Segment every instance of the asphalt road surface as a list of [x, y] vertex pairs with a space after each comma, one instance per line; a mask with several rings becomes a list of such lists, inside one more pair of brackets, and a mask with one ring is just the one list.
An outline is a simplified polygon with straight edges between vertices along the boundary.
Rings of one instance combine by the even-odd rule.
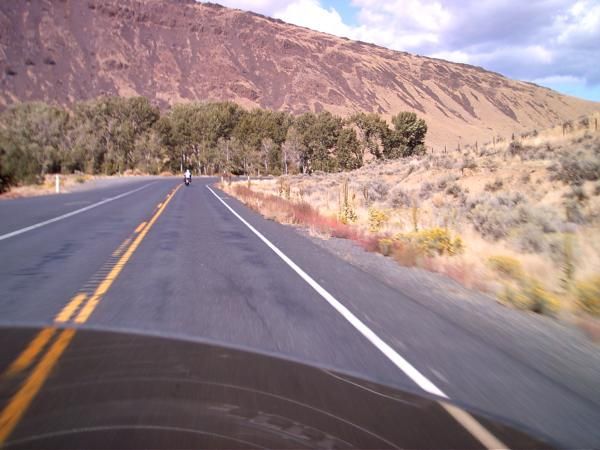
[[[523, 357], [528, 342], [493, 342], [494, 331], [476, 325], [462, 326], [460, 321], [406, 295], [401, 286], [394, 287], [345, 262], [290, 228], [268, 221], [213, 186], [214, 179], [196, 178], [191, 186], [183, 187], [180, 179], [155, 178], [85, 192], [0, 202], [0, 325], [47, 327], [58, 323], [69, 327], [132, 332], [217, 343], [291, 358], [432, 397], [449, 397], [454, 403], [498, 417], [566, 448], [600, 447], [600, 374], [593, 363], [578, 365], [557, 361], [543, 365]], [[9, 372], [23, 345], [3, 345], [0, 354], [1, 370]], [[3, 343], [9, 343], [12, 333], [0, 334]], [[52, 364], [60, 364], [62, 349]], [[11, 399], [0, 396], [4, 406]]]

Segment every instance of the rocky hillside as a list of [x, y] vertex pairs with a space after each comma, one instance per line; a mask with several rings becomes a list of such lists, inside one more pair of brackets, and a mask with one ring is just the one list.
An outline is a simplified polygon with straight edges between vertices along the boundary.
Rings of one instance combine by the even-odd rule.
[[54, 101], [63, 104], [104, 94], [144, 95], [163, 107], [183, 101], [230, 99], [249, 107], [258, 106], [295, 112], [327, 110], [343, 115], [358, 111], [377, 112], [388, 117], [402, 110], [412, 110], [425, 117], [430, 125], [428, 144], [440, 147], [491, 140], [493, 136], [546, 127], [600, 109], [600, 104], [569, 97], [532, 84], [513, 80], [477, 67], [408, 54], [324, 34], [254, 14], [215, 5], [173, 0], [33, 0], [0, 2], [0, 107], [26, 100]]

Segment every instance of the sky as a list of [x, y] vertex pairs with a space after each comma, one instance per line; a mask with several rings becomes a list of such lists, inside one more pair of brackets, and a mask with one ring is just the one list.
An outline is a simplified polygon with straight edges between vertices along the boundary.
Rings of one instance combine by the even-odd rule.
[[600, 102], [600, 0], [446, 0], [440, 1], [418, 0], [211, 0], [226, 6], [252, 11], [327, 33], [372, 43], [396, 50], [480, 66], [515, 79], [530, 81], [570, 95]]

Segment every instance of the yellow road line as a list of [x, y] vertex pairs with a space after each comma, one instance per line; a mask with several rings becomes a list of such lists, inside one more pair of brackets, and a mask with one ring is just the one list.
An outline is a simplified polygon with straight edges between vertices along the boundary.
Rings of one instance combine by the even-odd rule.
[[141, 232], [144, 228], [146, 226], [147, 222], [143, 222], [135, 229], [135, 233], [137, 233]]
[[31, 402], [49, 375], [54, 366], [72, 339], [75, 333], [75, 329], [66, 329], [59, 335], [57, 339], [34, 369], [23, 385], [19, 390], [12, 398], [0, 415], [0, 447], [4, 443], [25, 412]]
[[53, 328], [43, 328], [9, 367], [6, 371], [3, 376], [6, 377], [12, 376], [27, 368], [41, 351], [52, 337], [56, 330]]
[[140, 232], [132, 243], [105, 278], [98, 286], [93, 294], [77, 315], [75, 319], [75, 323], [85, 323], [92, 313], [103, 296], [111, 286], [119, 275], [125, 265], [129, 260], [158, 218], [163, 212], [170, 201], [181, 186], [180, 184], [176, 189], [171, 192], [150, 220], [145, 228]]
[[[71, 341], [75, 333], [75, 329], [64, 329], [34, 368], [29, 376], [0, 414], [0, 448], [2, 446], [20, 420], [34, 398], [48, 377], [56, 363]], [[110, 287], [155, 222], [162, 213], [181, 185], [172, 190], [147, 224], [97, 288], [95, 292], [76, 317], [75, 322], [82, 323], [87, 320], [101, 298]], [[52, 338], [56, 330], [52, 328], [46, 328], [41, 331], [7, 370], [6, 374], [13, 374], [29, 366]], [[67, 322], [73, 315], [79, 306], [86, 298], [86, 294], [80, 293], [73, 297], [55, 318], [56, 322]], [[132, 239], [128, 239], [119, 247], [121, 248], [128, 244]]]
[[71, 300], [61, 311], [55, 318], [55, 322], [67, 322], [87, 296], [85, 293], [79, 293], [74, 296]]

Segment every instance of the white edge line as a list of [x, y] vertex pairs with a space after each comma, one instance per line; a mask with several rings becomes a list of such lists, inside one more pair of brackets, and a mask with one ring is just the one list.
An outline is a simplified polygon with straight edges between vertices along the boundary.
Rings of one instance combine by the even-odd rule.
[[0, 241], [22, 234], [47, 225], [70, 217], [84, 212], [110, 202], [132, 194], [141, 190], [156, 182], [152, 182], [138, 188], [110, 198], [105, 199], [99, 202], [87, 206], [48, 220], [20, 229], [14, 231], [0, 236]]
[[420, 387], [427, 392], [443, 398], [448, 398], [445, 394], [415, 368], [379, 337], [366, 325], [326, 290], [313, 279], [280, 250], [222, 200], [217, 195], [208, 185], [207, 187], [215, 196], [219, 200], [245, 225], [257, 236], [321, 296], [362, 334], [385, 355]]
[[[391, 361], [395, 365], [423, 390], [444, 399], [449, 399], [449, 397], [383, 340], [331, 294], [319, 284], [250, 224], [216, 194], [207, 184], [207, 189], [236, 217], [247, 227], [308, 284], [320, 295], [356, 329]], [[450, 414], [456, 420], [464, 427], [477, 439], [489, 449], [504, 448], [509, 448], [488, 431], [473, 417], [465, 411], [459, 410], [465, 414], [460, 415], [456, 413], [457, 408], [449, 410], [444, 402], [439, 402]]]

